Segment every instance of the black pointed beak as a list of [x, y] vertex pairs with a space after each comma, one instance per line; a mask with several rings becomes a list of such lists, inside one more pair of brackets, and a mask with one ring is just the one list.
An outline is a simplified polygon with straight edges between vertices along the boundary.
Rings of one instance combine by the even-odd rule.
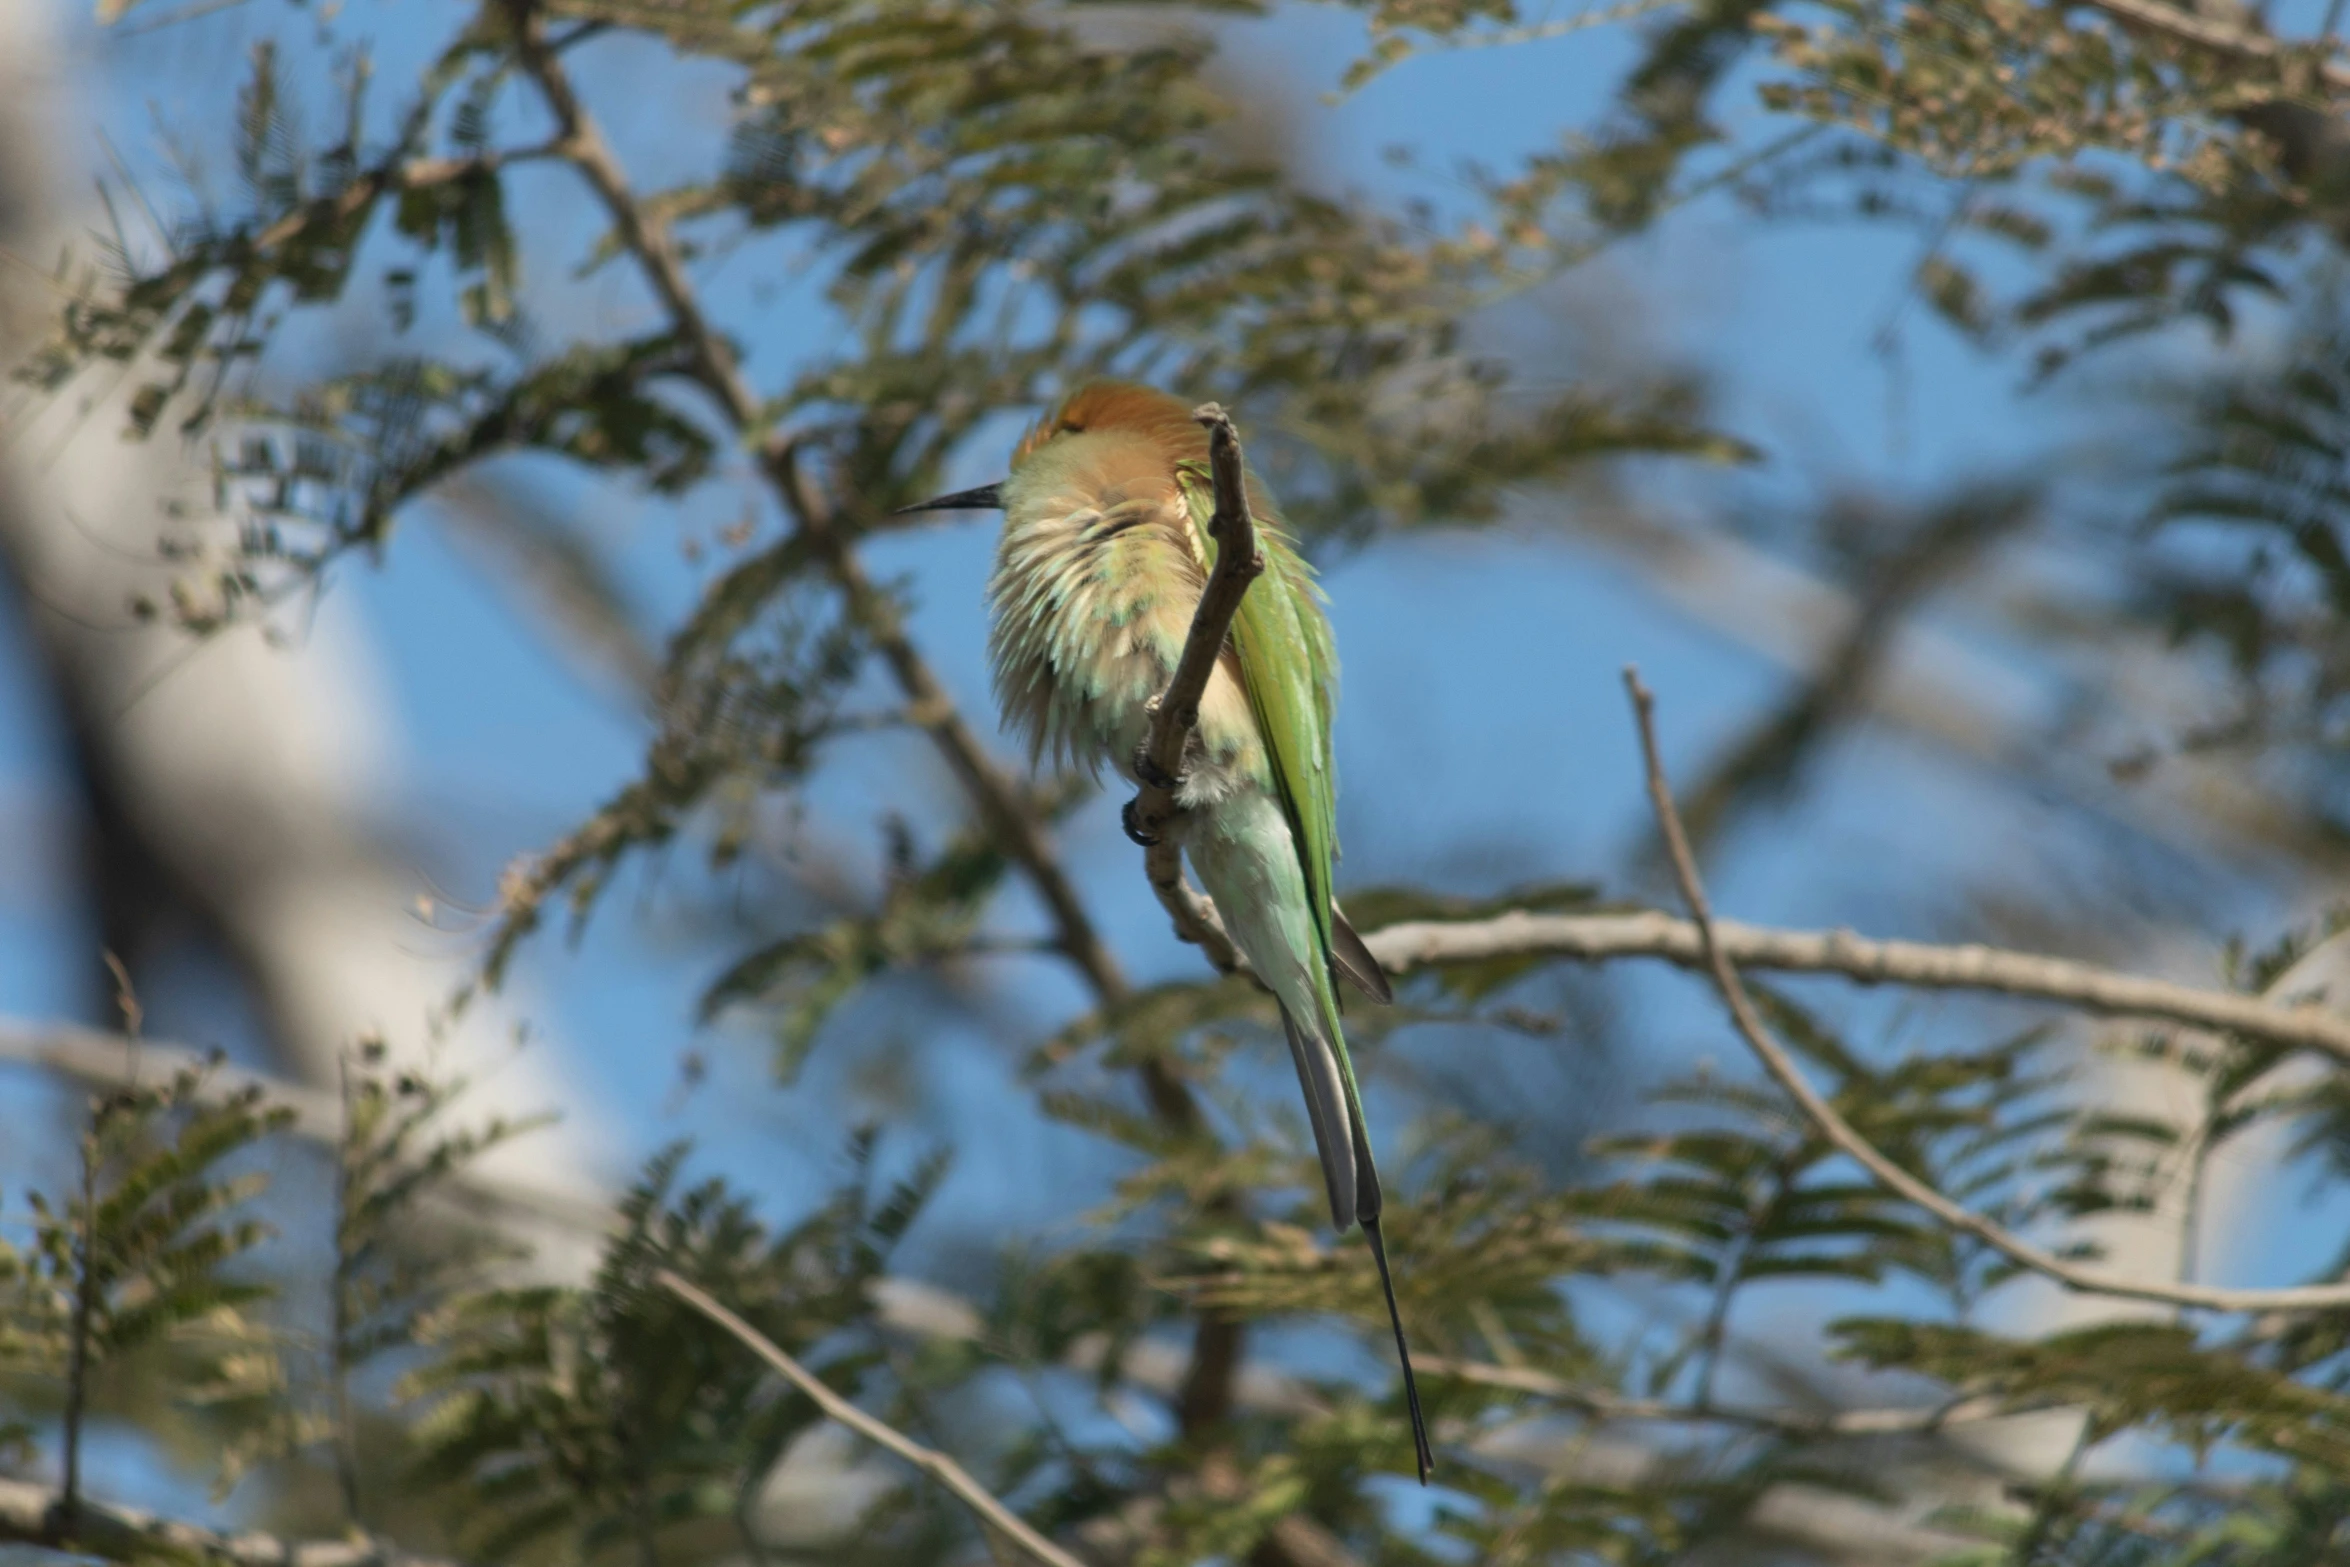
[[942, 496], [894, 509], [893, 514], [904, 514], [929, 511], [945, 511], [963, 509], [1001, 509], [1000, 482]]

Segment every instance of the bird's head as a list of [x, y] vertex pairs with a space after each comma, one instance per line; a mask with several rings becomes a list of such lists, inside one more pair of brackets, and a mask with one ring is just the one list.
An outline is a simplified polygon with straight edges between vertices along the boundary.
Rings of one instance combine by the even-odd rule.
[[[1124, 382], [1098, 381], [1077, 388], [1031, 430], [1016, 447], [1011, 464], [1013, 475], [1082, 437], [1114, 434], [1147, 440], [1162, 449], [1170, 467], [1176, 460], [1206, 455], [1206, 434], [1192, 418], [1190, 407], [1174, 397], [1150, 387]], [[897, 513], [966, 509], [999, 509], [1005, 480], [898, 508]]]

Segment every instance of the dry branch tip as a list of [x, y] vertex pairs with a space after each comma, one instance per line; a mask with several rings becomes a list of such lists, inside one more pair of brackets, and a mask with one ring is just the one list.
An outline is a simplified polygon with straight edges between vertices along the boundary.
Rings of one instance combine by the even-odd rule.
[[1876, 1148], [1808, 1081], [1789, 1052], [1770, 1031], [1719, 941], [1709, 902], [1664, 769], [1655, 724], [1655, 700], [1634, 665], [1626, 665], [1622, 677], [1632, 705], [1642, 753], [1647, 791], [1678, 887], [1699, 935], [1702, 965], [1738, 1033], [1766, 1071], [1829, 1144], [1861, 1166], [1875, 1182], [1951, 1229], [1973, 1236], [2015, 1264], [2078, 1292], [2226, 1313], [2332, 1310], [2350, 1305], [2350, 1285], [2338, 1284], [2266, 1289], [2234, 1289], [2147, 1281], [2075, 1264], [2022, 1238], [1953, 1200]]
[[830, 1418], [903, 1459], [938, 1481], [986, 1524], [1030, 1558], [1049, 1567], [1084, 1567], [1078, 1560], [1043, 1537], [980, 1484], [950, 1456], [916, 1442], [847, 1400], [741, 1317], [674, 1272], [662, 1268], [654, 1273], [654, 1282], [738, 1340], [819, 1407]]

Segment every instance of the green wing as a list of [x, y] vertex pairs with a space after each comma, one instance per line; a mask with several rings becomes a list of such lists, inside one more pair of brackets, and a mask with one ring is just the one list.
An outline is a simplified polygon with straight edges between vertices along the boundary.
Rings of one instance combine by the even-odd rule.
[[[1332, 949], [1332, 871], [1337, 849], [1335, 822], [1336, 783], [1330, 746], [1336, 675], [1335, 651], [1310, 568], [1290, 547], [1252, 474], [1249, 489], [1265, 571], [1243, 598], [1232, 628], [1243, 683], [1297, 847], [1324, 959]], [[1212, 480], [1204, 464], [1184, 463], [1179, 470], [1186, 503], [1213, 560], [1218, 545], [1205, 528], [1214, 508]]]

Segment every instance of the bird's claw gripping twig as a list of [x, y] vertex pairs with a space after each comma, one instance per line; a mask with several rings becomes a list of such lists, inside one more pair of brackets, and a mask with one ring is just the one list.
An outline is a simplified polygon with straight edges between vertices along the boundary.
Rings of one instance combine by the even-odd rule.
[[1179, 773], [1170, 773], [1158, 765], [1152, 758], [1147, 744], [1138, 748], [1133, 760], [1133, 771], [1140, 782], [1151, 787], [1172, 792], [1179, 791], [1184, 779]]
[[1147, 849], [1158, 846], [1162, 841], [1161, 837], [1148, 831], [1141, 825], [1138, 808], [1141, 802], [1138, 797], [1127, 800], [1121, 812], [1121, 825], [1126, 834], [1134, 843]]

